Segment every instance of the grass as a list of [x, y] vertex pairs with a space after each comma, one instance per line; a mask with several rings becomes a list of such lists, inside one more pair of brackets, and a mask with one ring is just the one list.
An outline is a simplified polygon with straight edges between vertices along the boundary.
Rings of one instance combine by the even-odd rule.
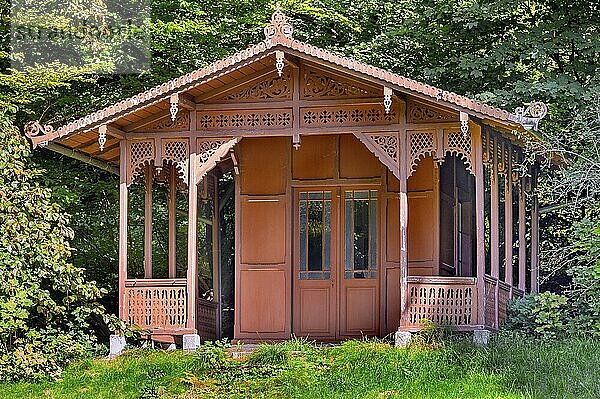
[[209, 344], [193, 355], [155, 350], [133, 350], [112, 361], [97, 359], [76, 362], [67, 368], [60, 380], [35, 383], [0, 384], [0, 398], [20, 398], [69, 399], [82, 398], [139, 399], [162, 398], [188, 399], [215, 398], [374, 399], [415, 398], [600, 398], [600, 341], [576, 338], [549, 342], [500, 335], [487, 348], [477, 348], [464, 341], [453, 340], [443, 345], [422, 345], [408, 349], [396, 349], [380, 340], [349, 341], [335, 347], [319, 347], [303, 340], [261, 346], [245, 359], [236, 360], [225, 356], [223, 344]]

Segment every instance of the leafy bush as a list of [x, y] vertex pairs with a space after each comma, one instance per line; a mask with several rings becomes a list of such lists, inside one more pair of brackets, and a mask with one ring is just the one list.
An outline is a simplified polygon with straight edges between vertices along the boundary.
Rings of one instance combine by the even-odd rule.
[[38, 182], [42, 172], [28, 167], [27, 161], [30, 155], [30, 146], [8, 119], [0, 116], [0, 359], [0, 381], [40, 378], [45, 375], [56, 376], [66, 362], [83, 354], [94, 345], [95, 340], [90, 328], [90, 321], [93, 317], [106, 318], [104, 308], [96, 303], [103, 293], [94, 282], [87, 281], [83, 270], [72, 265], [69, 261], [71, 250], [68, 242], [74, 234], [68, 225], [69, 219], [51, 199], [50, 191], [41, 187]]
[[225, 338], [224, 340], [214, 342], [210, 341], [206, 341], [193, 353], [196, 367], [202, 370], [213, 368], [220, 368], [225, 364], [228, 350], [231, 346]]
[[532, 294], [526, 295], [522, 298], [511, 300], [508, 304], [508, 316], [504, 327], [510, 330], [517, 330], [544, 338], [554, 338], [563, 334], [569, 330], [569, 310], [567, 297], [549, 292], [544, 292], [539, 294]]

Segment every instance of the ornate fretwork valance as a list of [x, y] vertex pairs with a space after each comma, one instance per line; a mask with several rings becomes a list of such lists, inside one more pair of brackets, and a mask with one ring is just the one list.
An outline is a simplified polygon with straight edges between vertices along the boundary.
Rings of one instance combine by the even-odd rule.
[[419, 130], [408, 131], [407, 134], [408, 151], [407, 164], [408, 177], [413, 174], [420, 160], [428, 156], [432, 156], [438, 163], [442, 163], [446, 154], [451, 154], [463, 159], [467, 170], [474, 175], [473, 168], [474, 163], [472, 147], [473, 148], [471, 135], [462, 133], [458, 127], [453, 129]]
[[198, 130], [235, 130], [274, 129], [291, 128], [292, 124], [292, 113], [291, 109], [265, 109], [263, 110], [239, 111], [240, 110], [232, 111], [227, 110], [217, 111], [204, 111], [198, 113], [197, 122], [197, 126]]
[[155, 165], [157, 177], [159, 175], [164, 164], [175, 164], [179, 182], [182, 189], [187, 184], [188, 178], [189, 140], [186, 138], [148, 138], [150, 139], [133, 140], [128, 143], [127, 184], [130, 185], [137, 176], [142, 172], [144, 165], [151, 164]]
[[130, 185], [136, 176], [143, 171], [143, 166], [154, 162], [156, 157], [156, 151], [155, 144], [153, 139], [146, 140], [138, 140], [130, 142], [128, 146], [128, 154], [127, 177], [127, 184]]

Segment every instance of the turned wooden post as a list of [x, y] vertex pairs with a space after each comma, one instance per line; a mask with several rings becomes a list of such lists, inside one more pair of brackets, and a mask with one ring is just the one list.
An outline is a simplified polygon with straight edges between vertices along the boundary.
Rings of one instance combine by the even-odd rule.
[[144, 277], [148, 279], [152, 279], [152, 201], [153, 179], [153, 168], [152, 164], [146, 165], [144, 177], [145, 183], [144, 221]]
[[168, 209], [168, 278], [176, 278], [176, 206], [177, 192], [176, 179], [177, 170], [175, 164], [171, 164], [169, 172], [169, 186]]
[[532, 189], [533, 197], [531, 215], [531, 292], [536, 294], [539, 290], [539, 210], [538, 197], [536, 192], [537, 188], [537, 171], [535, 168], [532, 175]]
[[493, 153], [491, 177], [490, 179], [491, 185], [490, 214], [490, 249], [491, 271], [491, 275], [495, 280], [495, 291], [494, 295], [495, 299], [495, 307], [494, 328], [497, 328], [499, 323], [498, 316], [498, 294], [499, 286], [498, 282], [499, 276], [499, 209], [498, 166], [498, 137], [494, 134], [493, 141]]
[[475, 182], [476, 240], [477, 290], [477, 324], [485, 327], [485, 230], [484, 183], [484, 174], [481, 127], [477, 123], [470, 122], [470, 130], [472, 137], [472, 147], [474, 152], [475, 168]]
[[526, 288], [526, 251], [527, 247], [526, 236], [526, 206], [523, 179], [520, 179], [518, 187], [519, 215], [518, 214], [519, 222], [519, 277], [518, 288], [524, 292]]
[[510, 287], [510, 294], [512, 297], [513, 275], [513, 198], [512, 175], [512, 148], [511, 144], [507, 142], [506, 145], [509, 156], [507, 158], [505, 168], [505, 178], [504, 213], [505, 217], [504, 230], [505, 254], [505, 281]]
[[408, 286], [408, 264], [407, 241], [408, 219], [408, 205], [407, 182], [407, 131], [403, 129], [399, 133], [399, 207], [400, 245], [400, 283], [401, 287], [400, 326], [408, 324], [408, 303], [409, 299]]
[[189, 169], [188, 200], [189, 209], [188, 214], [188, 257], [187, 280], [187, 328], [196, 330], [196, 313], [197, 269], [197, 192], [196, 167], [198, 160], [196, 145], [194, 140], [190, 146], [190, 152], [188, 165]]
[[119, 318], [125, 319], [125, 285], [127, 277], [127, 263], [128, 223], [128, 198], [127, 175], [128, 156], [127, 151], [127, 140], [121, 140], [119, 144], [120, 146], [120, 173], [119, 196], [119, 260], [118, 267], [119, 307]]

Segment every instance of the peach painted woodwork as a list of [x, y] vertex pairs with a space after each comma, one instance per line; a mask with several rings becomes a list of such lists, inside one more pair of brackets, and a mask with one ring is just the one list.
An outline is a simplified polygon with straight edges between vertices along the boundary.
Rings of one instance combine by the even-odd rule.
[[[288, 339], [292, 334], [330, 341], [365, 335], [381, 337], [398, 329], [419, 330], [421, 318], [463, 329], [498, 328], [505, 319], [508, 299], [525, 294], [527, 274], [531, 275], [531, 292], [538, 289], [539, 211], [535, 189], [539, 165], [533, 165], [523, 177], [516, 166], [524, 157], [525, 142], [539, 139], [522, 128], [515, 115], [294, 40], [293, 29], [279, 9], [266, 27], [264, 41], [234, 55], [122, 101], [54, 130], [37, 122], [28, 123], [24, 131], [34, 146], [48, 145], [119, 174], [119, 317], [149, 330], [152, 338], [197, 333], [205, 340], [221, 336], [219, 211], [219, 174], [232, 171], [236, 183], [231, 190], [235, 203], [235, 228], [234, 312], [233, 339], [248, 340]], [[144, 279], [128, 279], [128, 205], [133, 181], [144, 185]], [[152, 268], [153, 232], [153, 192], [160, 186], [168, 186], [168, 254], [167, 275], [160, 279]], [[208, 223], [201, 208], [209, 190], [213, 194], [211, 226], [214, 254], [199, 253], [198, 223]], [[200, 297], [198, 264], [204, 258], [213, 260], [212, 300]], [[513, 216], [512, 203], [504, 204], [506, 238], [499, 235], [500, 188], [508, 198], [518, 195], [518, 211]], [[177, 194], [187, 196], [187, 238], [178, 242], [177, 221], [186, 216], [178, 213]], [[176, 278], [176, 250], [187, 247], [185, 278]], [[489, 239], [491, 271], [486, 275], [486, 243]], [[518, 243], [518, 261], [512, 262], [512, 243]], [[499, 248], [504, 243], [507, 262], [500, 263]], [[485, 193], [490, 192], [490, 212], [484, 209]], [[499, 176], [505, 176], [506, 186], [498, 188]], [[519, 229], [513, 238], [510, 233], [515, 222]], [[526, 239], [531, 236], [530, 263]], [[499, 279], [501, 269], [506, 271], [504, 282]], [[486, 238], [486, 220], [491, 228]]]

